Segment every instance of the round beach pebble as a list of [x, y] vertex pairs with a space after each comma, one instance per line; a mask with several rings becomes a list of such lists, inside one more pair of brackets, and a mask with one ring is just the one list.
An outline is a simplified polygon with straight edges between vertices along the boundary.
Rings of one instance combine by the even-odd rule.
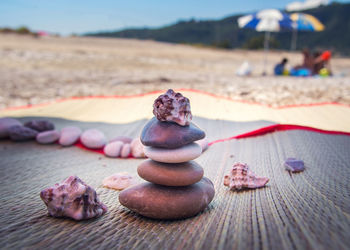
[[85, 147], [94, 149], [98, 149], [104, 147], [107, 141], [107, 140], [104, 134], [100, 131], [96, 129], [87, 129], [89, 130], [84, 131], [80, 137], [81, 142]]
[[119, 190], [122, 190], [129, 187], [137, 184], [138, 182], [133, 176], [126, 172], [120, 172], [122, 173], [117, 173], [112, 175], [108, 177], [103, 180], [102, 185], [107, 188]]
[[129, 157], [129, 156], [131, 152], [131, 148], [130, 144], [124, 144], [121, 150], [120, 155], [121, 158], [125, 158]]
[[171, 187], [148, 183], [143, 183], [124, 190], [119, 194], [119, 200], [121, 204], [133, 211], [147, 217], [157, 219], [179, 219], [191, 217], [197, 214], [205, 209], [214, 197], [215, 192], [213, 184], [208, 178], [204, 177], [201, 181], [189, 186], [179, 187]]
[[109, 157], [115, 158], [119, 157], [123, 146], [124, 145], [122, 141], [114, 141], [116, 142], [111, 142], [107, 144], [104, 148], [104, 154]]
[[61, 130], [61, 134], [59, 140], [59, 144], [63, 146], [70, 146], [74, 144], [78, 141], [80, 137], [82, 132], [80, 128], [78, 127], [73, 126], [69, 126], [62, 129]]
[[146, 157], [144, 151], [144, 147], [142, 143], [141, 142], [140, 138], [135, 138], [131, 143], [131, 153], [134, 158], [144, 158]]
[[40, 132], [36, 137], [36, 141], [41, 144], [48, 144], [56, 142], [60, 137], [60, 132], [56, 130], [52, 130], [48, 131]]
[[130, 144], [132, 142], [132, 138], [127, 136], [117, 136], [115, 137], [108, 142], [122, 141], [121, 142]]
[[30, 128], [39, 132], [47, 131], [52, 130], [56, 129], [55, 128], [54, 124], [47, 120], [33, 120], [25, 123], [24, 126]]
[[27, 127], [20, 125], [13, 125], [15, 126], [11, 126], [8, 130], [8, 133], [11, 140], [16, 141], [25, 141], [35, 139], [38, 133], [37, 131]]
[[193, 143], [174, 149], [159, 148], [153, 147], [146, 147], [144, 148], [145, 154], [146, 156], [155, 161], [166, 163], [180, 163], [189, 161], [194, 159], [200, 156], [202, 151], [201, 147], [196, 143]]
[[22, 124], [17, 120], [12, 118], [6, 117], [2, 118], [0, 118], [0, 139], [9, 137], [9, 133], [8, 131], [11, 126], [16, 126], [14, 125], [22, 126]]
[[193, 161], [182, 163], [175, 164], [163, 163], [158, 162], [151, 160], [146, 160], [139, 165], [137, 171], [139, 176], [147, 181], [157, 184], [168, 186], [185, 186], [193, 184], [201, 180], [203, 176], [204, 172], [203, 168], [200, 165]]
[[170, 148], [171, 149], [180, 147], [201, 139], [205, 137], [205, 132], [192, 123], [187, 126], [181, 126], [175, 123], [171, 122], [159, 122], [156, 118], [152, 118], [145, 126], [141, 134], [141, 140], [144, 145], [147, 146], [166, 148]]
[[207, 138], [204, 138], [195, 142], [196, 143], [200, 145], [202, 149], [202, 153], [203, 152], [208, 149], [209, 145], [209, 142]]

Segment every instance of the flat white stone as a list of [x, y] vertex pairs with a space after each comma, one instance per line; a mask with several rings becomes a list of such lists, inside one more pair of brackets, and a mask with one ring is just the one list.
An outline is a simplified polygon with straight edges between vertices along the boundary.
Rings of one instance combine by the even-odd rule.
[[177, 163], [186, 162], [194, 159], [200, 156], [202, 152], [202, 149], [200, 145], [196, 143], [193, 143], [174, 149], [159, 148], [153, 147], [146, 147], [144, 148], [145, 154], [146, 156], [155, 161], [166, 163]]
[[142, 143], [141, 142], [140, 138], [135, 138], [131, 143], [131, 153], [134, 158], [144, 158], [146, 157], [144, 151], [144, 147]]
[[104, 147], [107, 141], [107, 140], [104, 134], [100, 131], [96, 129], [89, 129], [85, 131], [84, 131], [80, 137], [82, 144], [88, 148], [98, 149]]
[[72, 126], [68, 126], [70, 127], [66, 127], [61, 130], [61, 134], [59, 140], [59, 144], [63, 146], [70, 146], [76, 143], [78, 140], [82, 132], [80, 128], [78, 127]]
[[36, 136], [36, 141], [41, 144], [50, 144], [56, 142], [60, 137], [60, 132], [56, 130], [51, 130], [47, 131], [41, 132]]
[[122, 158], [126, 158], [130, 155], [131, 151], [131, 147], [130, 144], [124, 144], [121, 150], [120, 157]]
[[117, 173], [112, 175], [108, 177], [103, 180], [102, 185], [107, 188], [119, 190], [122, 190], [136, 184], [138, 184], [138, 182], [133, 176], [126, 172], [120, 172], [122, 173]]
[[209, 142], [207, 138], [204, 138], [202, 139], [194, 142], [200, 145], [202, 149], [202, 153], [203, 152], [208, 149], [209, 145]]
[[104, 154], [109, 157], [116, 158], [120, 156], [121, 150], [124, 144], [122, 141], [113, 141], [115, 142], [108, 143], [104, 148]]

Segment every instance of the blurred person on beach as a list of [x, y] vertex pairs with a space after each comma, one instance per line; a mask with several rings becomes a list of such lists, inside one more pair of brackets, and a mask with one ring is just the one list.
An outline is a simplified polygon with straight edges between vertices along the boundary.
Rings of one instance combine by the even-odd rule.
[[293, 68], [291, 71], [291, 75], [296, 76], [309, 76], [312, 74], [314, 67], [314, 55], [311, 54], [309, 50], [310, 49], [305, 48], [302, 52], [303, 57], [303, 61], [301, 65], [298, 65], [294, 67]]
[[288, 75], [288, 72], [285, 71], [287, 71], [285, 67], [288, 61], [288, 59], [287, 58], [283, 58], [281, 62], [275, 65], [274, 70], [274, 74], [277, 75]]
[[325, 76], [332, 75], [331, 66], [330, 67], [331, 52], [327, 50], [322, 53], [316, 53], [314, 59], [313, 74], [318, 75]]

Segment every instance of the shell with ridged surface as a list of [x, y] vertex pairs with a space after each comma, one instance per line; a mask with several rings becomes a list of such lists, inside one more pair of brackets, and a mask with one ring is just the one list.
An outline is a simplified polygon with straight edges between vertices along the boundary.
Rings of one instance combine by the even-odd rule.
[[164, 94], [159, 96], [155, 101], [153, 105], [153, 113], [159, 121], [163, 121], [174, 122], [182, 126], [188, 126], [192, 118], [189, 98], [184, 97], [181, 93], [177, 93], [170, 89]]
[[99, 200], [95, 190], [91, 187], [84, 183], [81, 179], [76, 176], [71, 176], [62, 182], [63, 183], [56, 184], [52, 187], [47, 188], [40, 192], [40, 197], [44, 202], [47, 207], [49, 214], [54, 217], [67, 217], [71, 218], [75, 220], [79, 220], [88, 219], [101, 216], [107, 211], [107, 207], [101, 202]]
[[225, 175], [224, 180], [224, 185], [229, 187], [231, 191], [232, 190], [251, 189], [259, 188], [265, 186], [269, 179], [265, 177], [259, 177], [254, 174], [249, 168], [247, 164], [239, 163], [235, 163], [230, 171], [228, 175]]

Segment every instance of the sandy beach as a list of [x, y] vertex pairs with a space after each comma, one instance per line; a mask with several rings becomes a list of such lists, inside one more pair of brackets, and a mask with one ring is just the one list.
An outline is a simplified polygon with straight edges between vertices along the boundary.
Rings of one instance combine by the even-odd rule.
[[[322, 78], [317, 77], [303, 78], [271, 76], [273, 65], [284, 57], [289, 58], [289, 66], [297, 65], [303, 60], [300, 53], [273, 51], [269, 54], [267, 67], [269, 76], [260, 76], [263, 69], [263, 51], [222, 50], [164, 43], [123, 39], [84, 38], [79, 37], [61, 38], [54, 37], [36, 38], [24, 36], [0, 35], [0, 108], [34, 104], [75, 96], [118, 95], [131, 95], [170, 88], [191, 88], [209, 92], [219, 95], [230, 97], [236, 100], [242, 100], [278, 106], [298, 104], [326, 102], [337, 102], [350, 105], [350, 58], [332, 58], [334, 77]], [[245, 60], [249, 61], [254, 67], [253, 75], [249, 77], [240, 77], [235, 74], [236, 70]]]

